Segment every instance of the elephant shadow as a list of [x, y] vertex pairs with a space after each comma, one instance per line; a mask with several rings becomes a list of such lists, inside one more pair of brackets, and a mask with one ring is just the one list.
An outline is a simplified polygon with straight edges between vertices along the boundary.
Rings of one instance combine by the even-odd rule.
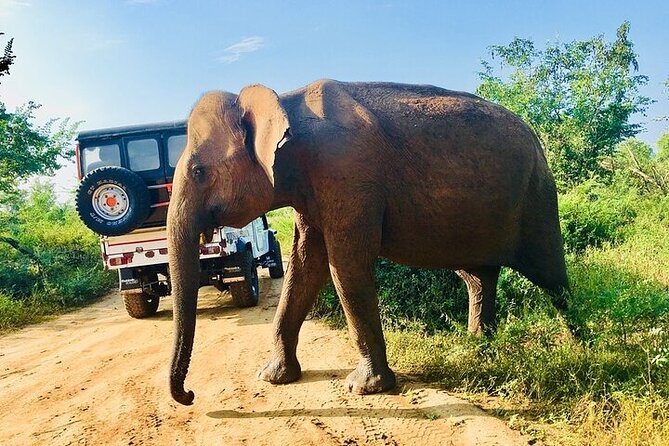
[[419, 408], [383, 408], [349, 407], [280, 409], [249, 412], [237, 410], [225, 409], [213, 411], [206, 413], [207, 417], [218, 419], [239, 419], [283, 417], [287, 418], [294, 417], [348, 417], [361, 417], [383, 419], [389, 418], [404, 419], [425, 419], [427, 414], [436, 414], [442, 418], [456, 413], [458, 417], [476, 417], [487, 416], [483, 411], [465, 402], [460, 403], [444, 404]]
[[[239, 410], [225, 409], [217, 410], [206, 413], [207, 417], [218, 419], [244, 419], [284, 417], [324, 417], [328, 418], [347, 417], [364, 417], [382, 419], [388, 418], [403, 419], [424, 419], [432, 415], [438, 418], [461, 417], [473, 417], [490, 416], [485, 411], [466, 401], [455, 401], [424, 407], [409, 407], [405, 408], [393, 407], [329, 407], [307, 408], [276, 409], [252, 412]], [[317, 381], [336, 380], [345, 378], [354, 368], [348, 369], [327, 369], [303, 370], [300, 379], [290, 385], [300, 385], [312, 383]], [[440, 388], [420, 381], [417, 375], [397, 374], [399, 386], [383, 393], [389, 395], [402, 395], [403, 391], [429, 388], [436, 389]]]

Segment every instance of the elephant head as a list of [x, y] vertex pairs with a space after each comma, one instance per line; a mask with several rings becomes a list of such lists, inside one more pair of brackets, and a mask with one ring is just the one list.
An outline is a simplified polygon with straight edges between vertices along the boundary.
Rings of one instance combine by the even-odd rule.
[[259, 84], [244, 88], [238, 95], [221, 92], [211, 92], [204, 95], [194, 107], [188, 120], [187, 145], [176, 166], [167, 221], [169, 262], [174, 304], [175, 340], [170, 373], [170, 390], [174, 399], [185, 406], [193, 403], [193, 391], [185, 392], [184, 383], [191, 356], [194, 336], [198, 290], [200, 285], [199, 262], [199, 243], [201, 234], [209, 240], [215, 226], [242, 227], [271, 208], [274, 198], [274, 167], [275, 152], [290, 136], [288, 117], [275, 92]]

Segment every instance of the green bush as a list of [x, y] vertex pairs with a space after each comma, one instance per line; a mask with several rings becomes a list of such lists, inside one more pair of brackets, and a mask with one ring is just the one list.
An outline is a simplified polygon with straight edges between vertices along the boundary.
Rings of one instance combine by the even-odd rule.
[[15, 299], [22, 299], [28, 297], [39, 281], [39, 274], [35, 265], [15, 250], [4, 245], [0, 244], [0, 290], [7, 295]]
[[[414, 268], [397, 264], [386, 259], [379, 259], [376, 264], [375, 271], [376, 284], [382, 320], [386, 326], [400, 327], [410, 325], [418, 320], [428, 332], [465, 324], [467, 319], [468, 303], [464, 283], [452, 271], [440, 269], [436, 270]], [[314, 315], [333, 317], [339, 321], [344, 321], [338, 298], [333, 286], [329, 284], [321, 293], [314, 310]]]
[[559, 205], [561, 228], [566, 251], [579, 253], [590, 247], [600, 247], [607, 243], [615, 243], [624, 239], [626, 226], [633, 221], [636, 216], [634, 202], [639, 198], [634, 190], [609, 187], [593, 179], [585, 182], [575, 187], [568, 192], [560, 196]]
[[286, 256], [289, 255], [292, 245], [294, 229], [293, 217], [294, 211], [291, 207], [286, 207], [270, 211], [267, 215], [269, 226], [273, 229], [277, 231], [277, 240], [279, 241], [282, 248], [282, 255]]
[[669, 292], [665, 286], [657, 282], [634, 273], [617, 263], [619, 250], [611, 249], [602, 251], [590, 250], [581, 258], [572, 258], [570, 272], [573, 289], [570, 305], [570, 318], [575, 325], [584, 329], [587, 336], [601, 341], [626, 343], [635, 333], [651, 329], [665, 318], [669, 317]]
[[35, 321], [40, 316], [83, 304], [102, 295], [115, 284], [114, 275], [102, 269], [98, 237], [83, 225], [71, 205], [58, 203], [49, 184], [37, 184], [30, 193], [14, 196], [9, 205], [0, 209], [0, 235], [10, 242], [0, 243], [0, 294], [3, 300], [0, 306], [0, 330], [14, 327]]
[[22, 300], [17, 300], [4, 294], [0, 293], [0, 332], [7, 329], [24, 325], [30, 323], [35, 322], [39, 320], [39, 316], [29, 304]]

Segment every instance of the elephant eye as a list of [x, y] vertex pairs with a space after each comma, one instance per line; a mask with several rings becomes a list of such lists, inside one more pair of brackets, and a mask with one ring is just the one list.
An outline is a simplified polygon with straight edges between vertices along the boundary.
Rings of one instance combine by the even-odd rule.
[[193, 167], [192, 174], [195, 180], [199, 181], [203, 180], [205, 175], [205, 171], [204, 167], [200, 166]]

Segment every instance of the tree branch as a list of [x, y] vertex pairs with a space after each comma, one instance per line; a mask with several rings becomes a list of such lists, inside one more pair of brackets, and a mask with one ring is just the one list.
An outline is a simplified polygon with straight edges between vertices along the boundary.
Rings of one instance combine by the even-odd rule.
[[0, 241], [5, 243], [26, 256], [34, 263], [37, 265], [39, 274], [41, 275], [43, 270], [43, 265], [40, 259], [31, 248], [22, 245], [15, 239], [8, 237], [4, 236], [0, 236]]

